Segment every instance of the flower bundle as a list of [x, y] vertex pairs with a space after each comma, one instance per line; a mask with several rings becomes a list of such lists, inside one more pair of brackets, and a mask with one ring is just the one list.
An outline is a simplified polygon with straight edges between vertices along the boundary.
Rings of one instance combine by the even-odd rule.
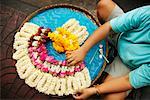
[[77, 36], [71, 33], [63, 28], [59, 27], [61, 28], [57, 28], [56, 31], [55, 31], [51, 33], [49, 32], [48, 36], [53, 42], [53, 47], [54, 47], [56, 51], [61, 52], [69, 51], [78, 49], [79, 47], [78, 39]]

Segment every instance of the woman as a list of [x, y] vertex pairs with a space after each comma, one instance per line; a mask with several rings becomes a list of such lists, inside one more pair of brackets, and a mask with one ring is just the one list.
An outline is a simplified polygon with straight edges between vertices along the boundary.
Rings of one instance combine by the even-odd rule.
[[[113, 1], [109, 0], [101, 0], [98, 4], [97, 11], [98, 17], [99, 19], [103, 19], [106, 23], [100, 26], [86, 41], [78, 50], [72, 51], [67, 52], [67, 60], [69, 65], [73, 65], [83, 60], [86, 54], [90, 49], [93, 45], [94, 45], [99, 41], [105, 38], [106, 36], [111, 34], [117, 45], [118, 53], [119, 55], [114, 60], [111, 65], [107, 66], [105, 70], [109, 75], [107, 77], [103, 83], [94, 87], [87, 88], [79, 91], [80, 95], [75, 95], [74, 98], [77, 99], [85, 99], [92, 95], [97, 93], [102, 94], [106, 94], [103, 99], [110, 100], [117, 100], [124, 99], [132, 89], [133, 88], [139, 88], [141, 87], [150, 85], [150, 6], [146, 6], [138, 8], [126, 13], [123, 12], [121, 8], [114, 3]], [[110, 33], [111, 29], [112, 30], [116, 33], [114, 34]]]

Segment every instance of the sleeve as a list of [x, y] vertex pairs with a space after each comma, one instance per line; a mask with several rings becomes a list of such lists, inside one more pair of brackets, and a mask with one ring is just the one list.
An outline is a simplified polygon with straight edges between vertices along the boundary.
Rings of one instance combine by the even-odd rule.
[[133, 10], [123, 14], [124, 15], [119, 16], [115, 18], [110, 21], [110, 26], [111, 24], [112, 29], [115, 33], [119, 33], [129, 31], [129, 30], [137, 28], [140, 24], [141, 22], [141, 18], [140, 18], [143, 12], [140, 10], [143, 8], [138, 8], [134, 10]]
[[139, 88], [145, 86], [150, 85], [150, 64], [144, 64], [138, 68], [134, 70], [129, 73], [129, 80], [131, 85], [135, 88]]

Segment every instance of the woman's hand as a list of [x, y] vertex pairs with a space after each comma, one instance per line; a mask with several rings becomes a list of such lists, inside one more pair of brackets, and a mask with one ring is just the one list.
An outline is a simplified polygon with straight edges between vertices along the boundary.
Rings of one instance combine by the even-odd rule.
[[76, 95], [73, 95], [74, 98], [79, 100], [80, 99], [81, 100], [86, 99], [91, 96], [95, 94], [96, 94], [96, 88], [94, 87], [90, 87], [92, 88], [88, 88], [78, 91]]
[[109, 22], [104, 23], [106, 24], [101, 25], [101, 27], [100, 27], [96, 30], [94, 32], [84, 43], [80, 48], [74, 51], [70, 51], [66, 52], [67, 62], [68, 62], [68, 66], [74, 65], [82, 61], [83, 61], [84, 58], [86, 54], [90, 49], [91, 48], [98, 42], [108, 36], [109, 31], [111, 30], [111, 26], [110, 26]]
[[71, 66], [83, 61], [85, 57], [86, 53], [82, 47], [80, 47], [80, 48], [74, 51], [67, 51], [66, 54], [68, 66]]

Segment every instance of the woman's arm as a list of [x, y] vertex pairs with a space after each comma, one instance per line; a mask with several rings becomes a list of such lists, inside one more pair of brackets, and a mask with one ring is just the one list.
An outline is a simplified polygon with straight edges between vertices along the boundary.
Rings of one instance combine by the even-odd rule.
[[86, 54], [90, 49], [91, 47], [101, 40], [103, 40], [108, 34], [111, 29], [110, 23], [108, 22], [107, 22], [101, 26], [90, 36], [80, 48], [74, 51], [70, 51], [66, 52], [67, 56], [67, 59], [68, 65], [73, 65], [83, 60]]
[[97, 29], [93, 34], [93, 35], [90, 36], [87, 40], [87, 42], [86, 40], [82, 47], [86, 53], [90, 50], [91, 47], [101, 40], [103, 40], [108, 34], [111, 29], [111, 27], [109, 23], [110, 22], [106, 22], [106, 23]]
[[100, 85], [94, 86], [96, 87], [87, 88], [78, 92], [80, 95], [74, 95], [74, 98], [77, 99], [85, 99], [92, 95], [97, 93], [101, 94], [112, 93], [118, 92], [122, 92], [132, 89], [132, 87], [129, 81], [129, 76], [128, 75], [118, 78], [108, 81], [105, 82]]

